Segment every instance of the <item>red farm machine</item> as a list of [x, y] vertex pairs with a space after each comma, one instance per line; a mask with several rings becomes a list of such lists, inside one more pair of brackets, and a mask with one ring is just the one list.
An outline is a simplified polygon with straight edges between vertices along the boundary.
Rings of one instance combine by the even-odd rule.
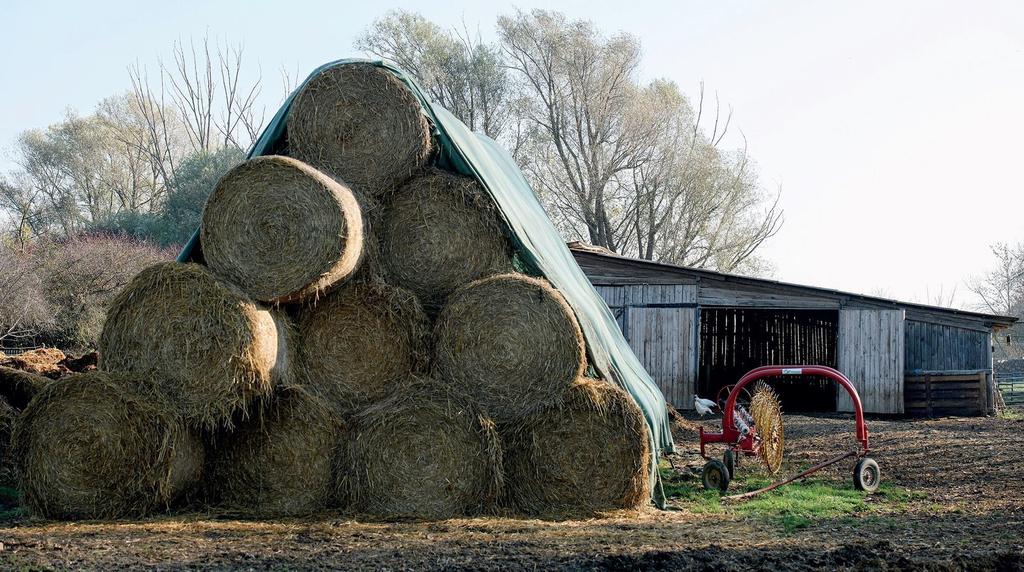
[[[702, 472], [702, 480], [705, 488], [726, 491], [731, 479], [735, 474], [738, 455], [760, 457], [770, 473], [775, 474], [781, 468], [784, 443], [784, 434], [781, 408], [778, 398], [764, 380], [772, 378], [786, 377], [803, 378], [813, 377], [830, 379], [838, 384], [850, 394], [854, 410], [858, 447], [817, 464], [789, 478], [761, 489], [730, 498], [743, 498], [773, 489], [850, 458], [858, 459], [852, 475], [856, 489], [871, 492], [879, 487], [880, 471], [877, 463], [866, 455], [870, 452], [868, 432], [859, 395], [850, 380], [838, 370], [823, 366], [773, 366], [758, 367], [745, 374], [736, 384], [723, 388], [716, 403], [723, 413], [721, 432], [700, 431], [700, 453], [707, 461]], [[723, 444], [726, 448], [721, 460], [708, 457], [707, 448], [709, 444]]]

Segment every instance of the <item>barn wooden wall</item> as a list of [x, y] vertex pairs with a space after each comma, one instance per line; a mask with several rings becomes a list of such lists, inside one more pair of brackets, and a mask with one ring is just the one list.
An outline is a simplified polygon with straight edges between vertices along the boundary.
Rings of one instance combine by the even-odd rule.
[[613, 312], [628, 343], [663, 393], [667, 401], [677, 408], [692, 408], [696, 366], [696, 286], [679, 284], [663, 285], [638, 284], [618, 286], [594, 286]]
[[991, 335], [988, 331], [960, 328], [952, 326], [917, 321], [906, 320], [905, 368], [908, 372], [919, 371], [954, 371], [987, 369], [991, 367]]
[[[904, 315], [902, 310], [858, 309], [840, 309], [839, 321], [838, 358], [839, 368], [853, 383], [859, 392], [865, 412], [891, 414], [904, 412]], [[837, 411], [853, 411], [852, 401], [846, 392], [840, 390], [837, 395]]]
[[[697, 383], [712, 376], [700, 373], [701, 349], [705, 343], [729, 345], [722, 355], [714, 354], [715, 359], [730, 359], [729, 350], [769, 360], [832, 361], [857, 385], [867, 412], [896, 414], [905, 412], [904, 377], [910, 372], [960, 371], [990, 368], [990, 342], [991, 324], [952, 312], [920, 307], [897, 308], [887, 301], [852, 299], [853, 295], [704, 273], [697, 275], [667, 266], [573, 252], [599, 292], [611, 308], [628, 343], [670, 403], [681, 409], [690, 409]], [[793, 327], [799, 343], [794, 347], [827, 347], [828, 331], [810, 331], [807, 326], [790, 324], [778, 331], [756, 332], [741, 323], [703, 323], [700, 310], [730, 310], [722, 316], [742, 316], [744, 312], [777, 310], [784, 314], [812, 311], [838, 313], [837, 342], [832, 352], [791, 355], [780, 341]], [[838, 391], [835, 400], [838, 411], [852, 411], [852, 404], [844, 392]], [[765, 337], [768, 350], [741, 345]], [[701, 342], [702, 328], [708, 340]]]

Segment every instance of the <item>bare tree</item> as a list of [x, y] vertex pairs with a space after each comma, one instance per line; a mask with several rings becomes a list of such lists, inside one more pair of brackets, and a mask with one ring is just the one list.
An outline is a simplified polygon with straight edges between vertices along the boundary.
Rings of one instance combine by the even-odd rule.
[[69, 111], [63, 121], [44, 130], [30, 130], [22, 133], [17, 140], [17, 163], [40, 199], [38, 214], [47, 227], [57, 227], [65, 235], [71, 234], [90, 224], [104, 219], [111, 211], [112, 201], [110, 188], [106, 185], [113, 158], [107, 148], [102, 126], [94, 117], [80, 117]]
[[53, 322], [43, 294], [43, 287], [37, 263], [31, 254], [23, 249], [13, 249], [5, 245], [0, 245], [0, 345], [8, 345], [13, 341], [29, 338], [42, 327]]
[[8, 215], [9, 238], [21, 250], [27, 248], [31, 241], [44, 231], [46, 223], [40, 204], [41, 200], [41, 192], [31, 182], [28, 176], [23, 172], [15, 172], [6, 177], [0, 175], [0, 209]]
[[975, 277], [968, 281], [968, 289], [978, 298], [978, 308], [994, 314], [1012, 315], [1024, 309], [1024, 244], [1011, 245], [1004, 243], [998, 243], [989, 247], [997, 262], [994, 268], [980, 277]]
[[122, 237], [80, 235], [70, 239], [40, 243], [33, 251], [41, 281], [41, 291], [45, 298], [52, 322], [47, 330], [48, 336], [63, 347], [78, 348], [94, 348], [101, 330], [107, 306], [116, 294], [142, 269], [159, 261], [172, 259], [175, 253], [135, 240]]
[[457, 116], [472, 129], [495, 139], [500, 139], [515, 121], [512, 113], [514, 92], [498, 46], [484, 42], [478, 32], [472, 32], [464, 23], [461, 30], [445, 30], [416, 13], [396, 10], [375, 21], [369, 29], [356, 40], [355, 47], [374, 57], [389, 61], [413, 76], [431, 99]]
[[605, 38], [588, 21], [569, 22], [562, 14], [540, 10], [499, 17], [498, 28], [507, 63], [523, 82], [533, 104], [526, 110], [527, 118], [535, 128], [532, 133], [536, 140], [530, 147], [535, 158], [526, 165], [532, 179], [561, 215], [582, 225], [590, 243], [615, 251], [619, 250], [625, 221], [612, 210], [624, 198], [614, 180], [616, 176], [638, 167], [644, 159], [643, 148], [655, 130], [649, 123], [634, 121], [637, 116], [630, 112], [637, 93], [636, 74], [640, 60], [640, 46], [636, 38], [625, 33]]
[[778, 232], [783, 218], [777, 202], [763, 193], [746, 149], [724, 153], [719, 147], [731, 124], [731, 110], [723, 114], [717, 100], [706, 131], [703, 85], [696, 112], [672, 81], [656, 80], [642, 87], [635, 78], [640, 59], [639, 41], [630, 35], [601, 36], [588, 21], [569, 21], [559, 13], [537, 10], [499, 18], [499, 32], [509, 65], [523, 83], [530, 100], [526, 150], [517, 156], [564, 233], [623, 254], [728, 271], [760, 272], [765, 264], [754, 256], [762, 243]]
[[210, 38], [205, 36], [201, 41], [175, 42], [172, 49], [173, 65], [161, 60], [158, 82], [152, 85], [146, 68], [137, 64], [128, 67], [133, 88], [131, 94], [139, 118], [144, 121], [147, 151], [166, 186], [173, 183], [176, 166], [184, 156], [199, 152], [212, 152], [229, 145], [246, 150], [260, 136], [265, 120], [265, 109], [258, 104], [263, 78], [259, 72], [250, 83], [243, 82], [244, 52], [242, 46], [224, 46], [211, 51]]
[[[1024, 318], [1024, 243], [1015, 244], [997, 243], [990, 247], [997, 264], [985, 274], [970, 279], [967, 284], [967, 289], [977, 297], [975, 306], [978, 310], [995, 314]], [[1013, 358], [1024, 357], [1024, 345], [1021, 340], [1024, 335], [1024, 328], [1019, 324], [1013, 327], [1008, 335], [999, 337], [997, 345], [1002, 355]]]

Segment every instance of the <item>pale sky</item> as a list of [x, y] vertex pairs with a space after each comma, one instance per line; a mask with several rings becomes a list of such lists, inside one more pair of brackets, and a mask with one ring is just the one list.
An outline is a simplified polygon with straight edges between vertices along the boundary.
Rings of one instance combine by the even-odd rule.
[[[626, 2], [617, 1], [499, 2], [214, 2], [22, 2], [0, 0], [4, 26], [4, 54], [0, 68], [0, 149], [8, 150], [18, 132], [57, 122], [67, 107], [87, 114], [102, 98], [129, 89], [126, 66], [135, 60], [153, 67], [158, 57], [169, 58], [172, 41], [205, 35], [245, 46], [248, 63], [262, 70], [269, 117], [282, 94], [279, 69], [283, 65], [303, 76], [322, 62], [358, 54], [352, 47], [354, 37], [390, 8], [414, 9], [443, 26], [478, 27], [485, 38], [493, 37], [496, 14], [538, 6], [554, 8], [572, 17], [592, 19], [606, 32], [625, 31], [641, 37], [644, 50], [643, 76], [670, 78], [692, 97], [701, 82], [734, 110], [733, 126], [745, 134], [766, 188], [782, 187], [786, 224], [761, 252], [776, 265], [776, 279], [919, 301], [956, 288], [959, 305], [971, 303], [964, 281], [992, 264], [989, 243], [1024, 240], [1024, 187], [1019, 170], [1024, 130], [1024, 1], [746, 1]], [[0, 169], [10, 168], [9, 155], [0, 159]]]

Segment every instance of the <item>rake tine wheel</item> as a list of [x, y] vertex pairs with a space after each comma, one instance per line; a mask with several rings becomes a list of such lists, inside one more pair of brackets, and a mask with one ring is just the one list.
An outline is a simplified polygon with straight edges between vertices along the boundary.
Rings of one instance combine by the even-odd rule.
[[766, 383], [758, 382], [751, 399], [750, 412], [760, 440], [758, 452], [770, 473], [775, 475], [780, 470], [782, 462], [784, 446], [784, 435], [781, 406], [778, 396]]

